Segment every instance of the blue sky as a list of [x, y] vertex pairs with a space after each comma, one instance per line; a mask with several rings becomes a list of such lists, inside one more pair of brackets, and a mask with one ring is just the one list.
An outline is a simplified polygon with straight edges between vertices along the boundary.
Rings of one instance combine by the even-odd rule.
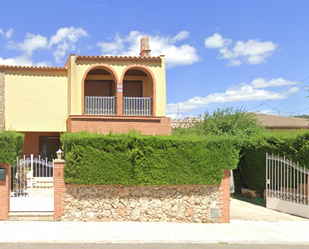
[[218, 0], [214, 1], [204, 0], [133, 0], [127, 1], [113, 0], [109, 1], [99, 0], [76, 1], [66, 0], [40, 1], [2, 0], [0, 20], [0, 64], [44, 66], [64, 66], [69, 54], [74, 53], [78, 55], [139, 55], [140, 36], [149, 36], [153, 56], [164, 54], [166, 58], [167, 70], [167, 115], [173, 118], [181, 117], [196, 115], [222, 107], [238, 107], [251, 111], [289, 116], [307, 114], [309, 110], [308, 88], [309, 84], [309, 22], [308, 17], [309, 1], [293, 0], [251, 0]]

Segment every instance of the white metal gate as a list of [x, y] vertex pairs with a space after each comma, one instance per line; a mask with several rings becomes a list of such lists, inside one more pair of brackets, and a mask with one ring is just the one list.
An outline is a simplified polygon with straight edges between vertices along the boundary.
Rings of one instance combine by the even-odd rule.
[[33, 154], [30, 158], [25, 158], [18, 160], [15, 164], [11, 165], [11, 182], [10, 205], [10, 212], [23, 211], [54, 211], [54, 187], [53, 180], [53, 163], [46, 160], [42, 160], [41, 158], [33, 158]]
[[267, 208], [268, 208], [284, 212], [309, 218], [309, 194], [309, 170], [303, 168], [289, 160], [285, 158], [281, 158], [278, 156], [270, 155], [266, 154], [266, 204]]

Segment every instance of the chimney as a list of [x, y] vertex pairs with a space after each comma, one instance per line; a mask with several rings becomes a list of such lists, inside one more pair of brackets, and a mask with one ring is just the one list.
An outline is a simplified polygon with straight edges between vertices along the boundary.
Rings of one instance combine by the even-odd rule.
[[147, 37], [142, 37], [141, 40], [141, 49], [140, 56], [143, 57], [151, 57], [151, 50], [149, 48], [149, 38]]

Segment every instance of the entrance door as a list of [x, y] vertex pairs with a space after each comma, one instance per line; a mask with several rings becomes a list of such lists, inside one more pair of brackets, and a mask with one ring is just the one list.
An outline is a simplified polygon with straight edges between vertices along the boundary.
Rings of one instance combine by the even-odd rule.
[[52, 161], [52, 159], [56, 158], [56, 154], [55, 153], [61, 146], [60, 137], [58, 136], [39, 136], [39, 154], [44, 160], [47, 158]]
[[15, 164], [11, 165], [11, 179], [10, 206], [10, 212], [23, 211], [54, 211], [54, 198], [53, 175], [53, 163], [46, 160], [36, 159], [38, 158], [34, 158], [32, 153], [30, 158], [25, 158], [18, 160]]

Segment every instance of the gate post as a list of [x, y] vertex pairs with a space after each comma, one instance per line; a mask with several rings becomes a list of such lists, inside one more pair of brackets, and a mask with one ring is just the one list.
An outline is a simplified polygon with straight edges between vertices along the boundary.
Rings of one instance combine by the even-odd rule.
[[224, 172], [224, 176], [221, 183], [219, 187], [220, 195], [220, 223], [230, 223], [230, 176], [230, 170], [225, 170]]
[[0, 164], [0, 168], [4, 168], [6, 170], [5, 179], [6, 180], [0, 180], [0, 220], [8, 220], [9, 209], [10, 191], [10, 175], [11, 165], [9, 164]]
[[65, 191], [64, 170], [65, 160], [61, 159], [57, 159], [55, 160], [54, 161], [54, 220], [59, 220], [59, 219], [64, 213], [65, 203], [64, 205], [65, 195]]

